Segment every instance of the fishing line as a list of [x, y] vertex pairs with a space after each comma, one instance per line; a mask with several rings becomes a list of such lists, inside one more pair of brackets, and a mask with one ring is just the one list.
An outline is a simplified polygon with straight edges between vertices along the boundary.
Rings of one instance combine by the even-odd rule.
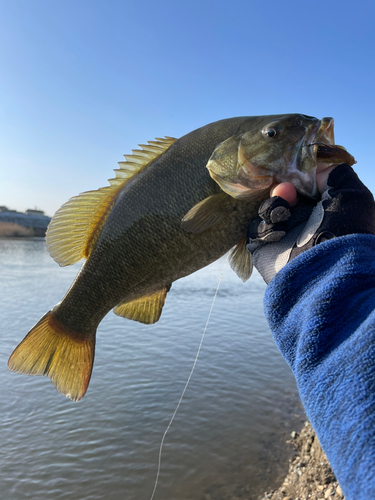
[[158, 467], [154, 488], [151, 496], [150, 500], [153, 500], [157, 486], [159, 478], [161, 466], [161, 461], [162, 451], [164, 443], [165, 438], [172, 424], [177, 413], [186, 391], [195, 368], [198, 359], [205, 335], [210, 319], [213, 308], [218, 292], [223, 275], [225, 265], [228, 259], [229, 254], [228, 254], [223, 265], [219, 280], [213, 299], [207, 320], [201, 338], [200, 342], [194, 362], [191, 370], [181, 395], [175, 410], [166, 429], [162, 438], [159, 450]]

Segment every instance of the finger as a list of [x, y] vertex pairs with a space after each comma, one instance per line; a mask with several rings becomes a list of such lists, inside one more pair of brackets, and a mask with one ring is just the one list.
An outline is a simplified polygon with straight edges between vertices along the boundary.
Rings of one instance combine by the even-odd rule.
[[295, 188], [292, 183], [288, 182], [284, 182], [277, 185], [271, 190], [270, 195], [271, 197], [276, 196], [278, 196], [282, 198], [288, 202], [291, 207], [295, 206], [297, 203], [297, 192]]
[[326, 185], [328, 177], [330, 173], [337, 165], [331, 165], [326, 168], [321, 170], [317, 171], [316, 179], [319, 192], [322, 193]]
[[333, 166], [335, 166], [335, 164], [325, 163], [317, 163], [317, 170], [316, 168], [317, 173], [318, 173], [329, 168]]

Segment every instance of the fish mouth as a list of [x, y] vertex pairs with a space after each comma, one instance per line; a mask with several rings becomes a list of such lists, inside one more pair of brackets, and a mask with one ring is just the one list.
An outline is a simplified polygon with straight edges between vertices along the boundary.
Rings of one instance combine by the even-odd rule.
[[334, 133], [333, 128], [334, 122], [333, 118], [323, 118], [320, 123], [316, 132], [312, 137], [313, 142], [307, 141], [307, 149], [311, 157], [316, 165], [316, 169], [318, 172], [325, 169], [330, 165], [335, 164], [345, 163], [351, 166], [355, 164], [356, 162], [355, 158], [343, 147], [334, 143]]
[[319, 168], [320, 159], [319, 158], [320, 148], [334, 145], [334, 119], [330, 117], [324, 117], [314, 123], [308, 131], [303, 142], [298, 156], [295, 161], [294, 167], [290, 169], [290, 179], [299, 193], [310, 198], [315, 199], [319, 199], [319, 193], [316, 181], [316, 173]]

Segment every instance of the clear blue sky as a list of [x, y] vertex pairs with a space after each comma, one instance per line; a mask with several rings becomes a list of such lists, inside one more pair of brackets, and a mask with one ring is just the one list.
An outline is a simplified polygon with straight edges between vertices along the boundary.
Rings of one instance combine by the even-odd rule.
[[253, 1], [165, 1], [101, 0], [2, 0], [0, 9], [0, 204], [20, 210], [37, 207], [52, 215], [61, 204], [80, 192], [105, 186], [121, 158], [139, 143], [164, 135], [179, 137], [200, 126], [219, 119], [236, 116], [299, 112], [319, 117], [331, 116], [335, 118], [336, 142], [345, 146], [358, 160], [356, 171], [375, 193], [374, 125], [375, 45], [375, 1]]

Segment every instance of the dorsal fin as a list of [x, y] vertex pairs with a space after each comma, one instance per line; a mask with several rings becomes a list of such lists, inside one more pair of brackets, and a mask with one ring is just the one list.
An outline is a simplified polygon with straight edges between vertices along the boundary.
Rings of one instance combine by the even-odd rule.
[[149, 141], [147, 145], [140, 144], [141, 150], [133, 150], [133, 155], [124, 155], [127, 161], [118, 163], [120, 168], [115, 170], [116, 177], [109, 180], [110, 186], [82, 193], [72, 198], [57, 211], [49, 224], [46, 236], [46, 244], [51, 257], [61, 266], [71, 265], [83, 258], [87, 258], [90, 254], [106, 218], [119, 192], [128, 181], [146, 168], [169, 149], [176, 139], [171, 137], [158, 138], [154, 141]]

